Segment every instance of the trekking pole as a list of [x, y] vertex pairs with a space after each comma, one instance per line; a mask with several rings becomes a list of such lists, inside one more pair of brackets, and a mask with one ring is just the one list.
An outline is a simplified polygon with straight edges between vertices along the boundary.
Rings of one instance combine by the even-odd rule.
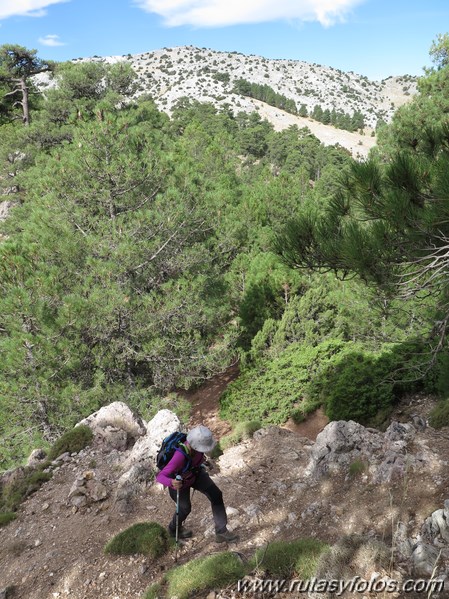
[[[179, 509], [180, 491], [181, 490], [177, 489], [176, 498], [176, 521], [175, 542], [176, 545], [175, 550], [175, 563], [177, 563], [178, 544], [179, 536]], [[181, 481], [182, 477], [178, 474], [177, 476], [176, 474], [176, 480]]]

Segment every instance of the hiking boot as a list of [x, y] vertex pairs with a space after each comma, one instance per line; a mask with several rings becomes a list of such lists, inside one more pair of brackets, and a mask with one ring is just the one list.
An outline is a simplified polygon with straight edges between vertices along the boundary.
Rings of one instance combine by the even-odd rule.
[[221, 533], [216, 533], [215, 538], [216, 542], [219, 543], [227, 542], [228, 543], [232, 542], [236, 542], [239, 540], [239, 536], [236, 534], [230, 531], [226, 531]]
[[[192, 536], [192, 531], [184, 528], [180, 527], [178, 531], [178, 539], [184, 539], [191, 538]], [[174, 530], [170, 527], [168, 527], [168, 532], [171, 537], [176, 538], [176, 530]]]

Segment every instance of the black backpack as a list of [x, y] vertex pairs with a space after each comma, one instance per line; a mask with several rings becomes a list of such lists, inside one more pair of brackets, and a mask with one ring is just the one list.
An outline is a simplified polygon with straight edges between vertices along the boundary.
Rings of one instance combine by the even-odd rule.
[[184, 474], [191, 466], [192, 461], [188, 451], [184, 444], [186, 440], [187, 434], [177, 431], [172, 433], [163, 439], [161, 446], [156, 457], [156, 465], [159, 470], [163, 469], [166, 466], [173, 456], [176, 450], [180, 451], [186, 459], [186, 464], [182, 471]]

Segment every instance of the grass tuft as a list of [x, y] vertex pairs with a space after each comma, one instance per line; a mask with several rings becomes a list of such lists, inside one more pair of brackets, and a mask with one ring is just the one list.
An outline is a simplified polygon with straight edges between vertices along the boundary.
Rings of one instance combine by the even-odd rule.
[[158, 599], [162, 597], [163, 597], [162, 585], [159, 583], [154, 583], [148, 587], [143, 598], [144, 599]]
[[176, 568], [167, 573], [166, 577], [168, 585], [167, 592], [168, 597], [176, 597], [179, 599], [187, 599], [193, 593], [201, 592], [203, 597], [205, 591], [216, 589], [221, 589], [230, 584], [235, 582], [243, 577], [246, 573], [245, 567], [240, 558], [237, 554], [230, 552], [224, 552], [195, 559], [192, 561]]
[[274, 542], [263, 548], [259, 548], [256, 552], [251, 562], [251, 566], [260, 574], [265, 576], [281, 578], [296, 577], [303, 579], [311, 578], [315, 574], [319, 558], [322, 553], [328, 549], [328, 545], [320, 540], [309, 538], [305, 538], [288, 542], [280, 541]]
[[343, 537], [325, 553], [320, 558], [316, 574], [317, 578], [330, 579], [340, 579], [351, 578], [356, 575], [364, 578], [369, 579], [373, 571], [385, 570], [388, 566], [390, 557], [390, 549], [382, 542], [364, 535], [359, 535], [355, 534]]
[[367, 464], [361, 460], [359, 459], [355, 459], [349, 466], [349, 475], [353, 477], [358, 475], [364, 472], [367, 468]]
[[223, 450], [227, 448], [237, 444], [246, 439], [252, 438], [253, 434], [262, 427], [261, 422], [256, 420], [254, 421], [246, 421], [238, 423], [234, 428], [232, 433], [223, 437], [220, 441], [220, 448]]
[[0, 527], [5, 526], [17, 518], [17, 514], [13, 512], [2, 512], [4, 513], [0, 513]]
[[93, 438], [92, 430], [87, 425], [79, 425], [70, 430], [66, 431], [53, 445], [50, 449], [48, 454], [48, 458], [50, 461], [55, 459], [62, 454], [67, 452], [72, 453], [77, 453], [90, 444]]
[[159, 523], [152, 522], [140, 523], [135, 524], [118, 534], [106, 544], [104, 551], [106, 554], [121, 555], [126, 555], [141, 554], [155, 558], [164, 554], [168, 549], [170, 545], [167, 532]]

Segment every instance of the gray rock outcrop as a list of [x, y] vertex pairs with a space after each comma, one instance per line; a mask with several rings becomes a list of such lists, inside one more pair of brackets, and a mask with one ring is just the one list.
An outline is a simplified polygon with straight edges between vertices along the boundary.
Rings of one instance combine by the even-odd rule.
[[318, 478], [328, 473], [339, 472], [349, 472], [350, 465], [358, 461], [369, 464], [369, 472], [372, 482], [381, 484], [404, 476], [410, 467], [418, 467], [425, 464], [426, 458], [421, 453], [418, 457], [408, 450], [409, 444], [413, 441], [417, 432], [415, 427], [411, 424], [392, 422], [385, 433], [364, 426], [353, 421], [334, 421], [329, 423], [317, 437], [316, 441], [311, 450], [309, 463], [307, 469], [309, 475]]
[[114, 499], [114, 507], [119, 513], [126, 514], [132, 512], [134, 499], [142, 487], [147, 485], [154, 479], [156, 455], [164, 438], [171, 433], [180, 429], [181, 425], [178, 417], [168, 409], [162, 409], [146, 424], [146, 434], [138, 439], [130, 452], [123, 465], [124, 472], [119, 478]]
[[96, 443], [112, 449], [124, 450], [133, 444], [135, 440], [146, 434], [146, 427], [142, 419], [133, 413], [133, 412], [124, 402], [114, 402], [106, 406], [79, 422], [77, 425], [84, 425], [88, 426], [92, 429]]
[[146, 426], [146, 434], [137, 440], [124, 464], [126, 471], [135, 464], [144, 462], [154, 464], [156, 456], [163, 439], [171, 433], [180, 429], [181, 425], [180, 421], [176, 414], [167, 409], [163, 409], [156, 414], [153, 419], [148, 422]]

